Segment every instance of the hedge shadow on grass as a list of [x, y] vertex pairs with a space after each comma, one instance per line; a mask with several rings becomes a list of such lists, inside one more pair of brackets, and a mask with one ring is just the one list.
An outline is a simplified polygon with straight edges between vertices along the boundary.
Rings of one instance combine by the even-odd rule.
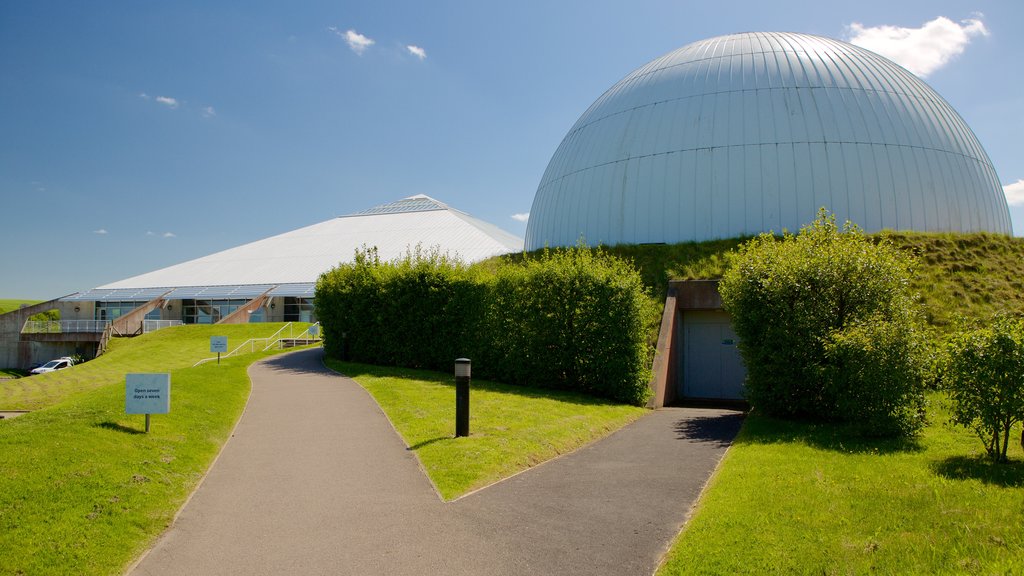
[[977, 456], [952, 456], [932, 464], [933, 471], [938, 475], [951, 480], [978, 480], [986, 484], [996, 485], [1003, 487], [1019, 487], [1024, 486], [1024, 461], [1017, 460], [1003, 463], [994, 462], [982, 454]]
[[797, 443], [824, 450], [852, 454], [886, 454], [916, 452], [921, 452], [926, 449], [918, 437], [876, 437], [864, 436], [863, 431], [854, 425], [777, 419], [752, 412], [748, 416], [743, 431], [733, 443], [738, 444], [762, 444]]

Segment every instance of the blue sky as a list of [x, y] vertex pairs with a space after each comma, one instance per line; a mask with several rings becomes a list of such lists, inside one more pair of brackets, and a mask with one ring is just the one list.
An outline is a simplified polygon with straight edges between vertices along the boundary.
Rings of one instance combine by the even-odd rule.
[[1024, 234], [1024, 37], [1024, 3], [1016, 1], [700, 2], [524, 1], [509, 3], [459, 1], [299, 2], [64, 2], [10, 0], [0, 5], [0, 230], [0, 297], [51, 298], [100, 285], [414, 194], [424, 193], [522, 236], [536, 187], [552, 153], [573, 123], [600, 94], [639, 65], [688, 43], [720, 34], [757, 30], [798, 31], [864, 43], [915, 70], [962, 114], [985, 147], [1009, 193], [1015, 233]]

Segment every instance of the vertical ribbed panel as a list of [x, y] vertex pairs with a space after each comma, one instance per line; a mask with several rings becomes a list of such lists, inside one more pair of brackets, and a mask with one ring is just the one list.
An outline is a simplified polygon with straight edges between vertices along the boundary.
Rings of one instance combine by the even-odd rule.
[[856, 46], [828, 38], [788, 33], [749, 33], [714, 38], [690, 44], [642, 66], [607, 91], [579, 118], [553, 155], [537, 190], [526, 234], [526, 249], [574, 244], [581, 236], [590, 244], [691, 241], [799, 229], [823, 206], [869, 230], [984, 231], [1011, 233], [1005, 197], [989, 158], [963, 119], [925, 83], [891, 61]]

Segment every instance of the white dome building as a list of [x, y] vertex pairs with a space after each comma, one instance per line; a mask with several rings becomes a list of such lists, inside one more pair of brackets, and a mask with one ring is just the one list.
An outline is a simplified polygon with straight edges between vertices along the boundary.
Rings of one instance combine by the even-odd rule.
[[880, 229], [1012, 233], [1006, 201], [991, 161], [968, 126], [946, 101], [909, 71], [870, 51], [834, 39], [794, 33], [743, 33], [699, 41], [680, 48], [637, 69], [607, 91], [576, 122], [554, 154], [540, 182], [530, 214], [524, 248], [574, 245], [581, 237], [590, 245], [670, 243], [751, 235], [765, 231], [796, 230], [813, 219], [822, 206], [872, 232]]

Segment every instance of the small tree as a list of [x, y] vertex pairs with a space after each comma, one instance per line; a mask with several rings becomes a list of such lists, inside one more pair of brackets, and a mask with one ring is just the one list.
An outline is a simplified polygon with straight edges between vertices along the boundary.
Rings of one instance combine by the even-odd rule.
[[988, 455], [996, 461], [1006, 461], [1011, 429], [1016, 423], [1024, 421], [1024, 319], [1002, 316], [986, 327], [958, 332], [950, 340], [944, 381], [953, 403], [953, 421], [963, 426], [973, 428], [984, 444]]
[[787, 234], [781, 239], [764, 233], [740, 247], [719, 287], [725, 307], [731, 314], [747, 370], [746, 395], [753, 406], [773, 415], [862, 423], [866, 432], [882, 434], [914, 431], [923, 424], [920, 414], [923, 403], [923, 362], [917, 357], [920, 347], [919, 317], [909, 286], [913, 264], [912, 259], [887, 243], [873, 244], [856, 226], [848, 223], [840, 230], [833, 215], [822, 209], [818, 218], [795, 235]]

